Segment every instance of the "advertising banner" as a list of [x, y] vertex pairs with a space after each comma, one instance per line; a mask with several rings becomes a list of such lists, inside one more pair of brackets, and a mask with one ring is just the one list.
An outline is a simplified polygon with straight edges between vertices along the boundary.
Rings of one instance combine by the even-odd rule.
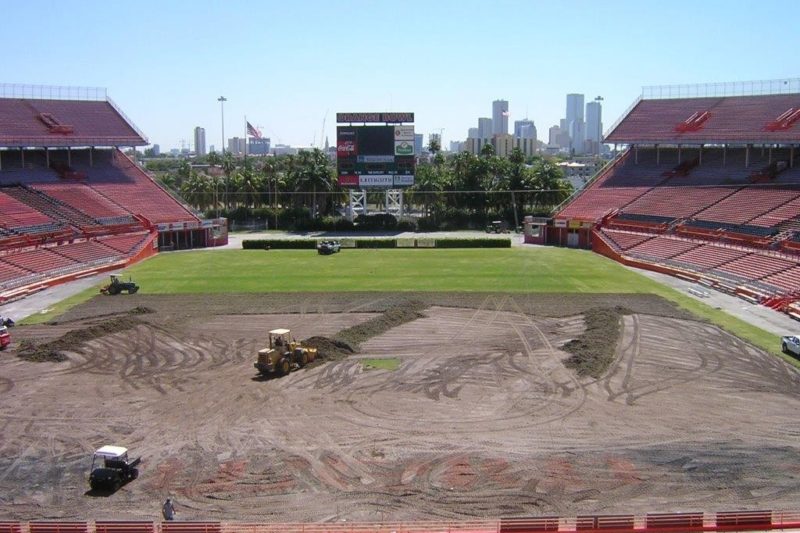
[[338, 127], [337, 130], [337, 158], [345, 158], [352, 157], [357, 155], [357, 140], [356, 131], [351, 128]]
[[393, 182], [394, 186], [414, 186], [414, 175], [395, 175], [393, 178]]
[[359, 187], [389, 188], [393, 186], [393, 175], [363, 175], [359, 176]]
[[366, 155], [364, 156], [357, 156], [357, 163], [394, 163], [394, 155]]
[[354, 187], [359, 185], [359, 176], [355, 175], [340, 175], [338, 178], [338, 182], [340, 186], [352, 186]]
[[413, 141], [395, 141], [394, 151], [395, 155], [401, 156], [408, 155], [414, 155], [414, 145]]
[[395, 141], [414, 141], [414, 126], [395, 126], [394, 129]]

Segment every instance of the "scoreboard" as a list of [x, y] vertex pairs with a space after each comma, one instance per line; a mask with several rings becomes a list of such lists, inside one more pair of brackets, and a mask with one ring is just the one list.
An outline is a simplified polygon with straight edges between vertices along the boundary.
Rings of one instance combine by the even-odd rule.
[[[351, 188], [381, 188], [385, 189], [407, 187], [414, 184], [416, 154], [414, 148], [414, 125], [395, 125], [350, 125], [337, 127], [337, 165], [338, 181], [341, 186]], [[401, 115], [406, 119], [410, 115], [413, 122], [413, 114], [384, 114], [378, 113], [370, 114], [338, 114], [337, 119], [344, 115], [362, 120], [367, 116]]]

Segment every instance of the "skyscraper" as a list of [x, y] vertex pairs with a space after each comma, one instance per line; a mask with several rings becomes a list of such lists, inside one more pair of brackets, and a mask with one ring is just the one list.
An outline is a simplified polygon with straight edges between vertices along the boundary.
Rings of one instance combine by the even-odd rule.
[[597, 97], [594, 101], [586, 104], [586, 151], [591, 154], [599, 154], [602, 141], [602, 114], [601, 97]]
[[526, 119], [514, 122], [514, 139], [537, 139], [537, 131], [534, 122], [526, 118]]
[[493, 134], [492, 122], [491, 118], [482, 117], [478, 119], [479, 138], [484, 139], [491, 139]]
[[480, 132], [479, 128], [469, 128], [468, 131], [468, 135], [467, 137], [471, 139], [475, 139], [480, 138]]
[[584, 151], [585, 131], [584, 124], [584, 94], [567, 94], [566, 101], [566, 123], [571, 141], [570, 150], [576, 154], [582, 154]]
[[492, 105], [492, 124], [493, 126], [492, 131], [493, 135], [504, 135], [508, 134], [508, 120], [509, 114], [508, 110], [509, 108], [508, 101], [502, 100], [495, 100]]
[[415, 133], [414, 136], [414, 143], [415, 155], [418, 156], [422, 154], [423, 148], [423, 134], [419, 134]]
[[206, 155], [206, 146], [205, 129], [201, 127], [196, 127], [194, 130], [194, 142], [195, 152], [197, 156], [202, 156]]

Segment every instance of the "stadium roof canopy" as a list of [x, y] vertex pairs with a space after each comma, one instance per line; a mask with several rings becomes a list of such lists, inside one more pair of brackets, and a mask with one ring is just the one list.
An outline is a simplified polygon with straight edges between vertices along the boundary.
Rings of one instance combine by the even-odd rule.
[[612, 130], [605, 137], [605, 143], [638, 144], [793, 144], [800, 143], [800, 93], [789, 94], [653, 99], [640, 99]]
[[[23, 147], [131, 146], [140, 146], [149, 144], [145, 137], [111, 100], [106, 97], [105, 90], [95, 90], [87, 100], [86, 92], [71, 88], [57, 92], [52, 88], [32, 86], [5, 86], [0, 86], [0, 147], [18, 148]], [[28, 89], [26, 91], [10, 91], [8, 87]], [[38, 89], [34, 95], [30, 89]], [[19, 93], [24, 97], [15, 97]], [[58, 98], [64, 94], [67, 98]]]

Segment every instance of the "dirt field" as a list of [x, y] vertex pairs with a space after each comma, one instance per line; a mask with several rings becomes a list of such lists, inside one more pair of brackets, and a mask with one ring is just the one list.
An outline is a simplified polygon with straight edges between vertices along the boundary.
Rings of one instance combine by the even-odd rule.
[[[773, 508], [795, 508], [800, 498], [800, 374], [789, 366], [704, 323], [693, 321], [663, 300], [647, 296], [436, 294], [395, 295], [365, 294], [348, 295], [159, 297], [144, 295], [97, 298], [73, 310], [57, 324], [14, 328], [14, 346], [26, 339], [41, 342], [115, 318], [138, 306], [154, 312], [134, 316], [143, 322], [128, 330], [90, 340], [58, 364], [21, 361], [12, 350], [0, 355], [0, 519], [59, 518], [157, 519], [161, 500], [170, 495], [176, 500], [180, 519], [298, 521], [437, 519], [533, 515]], [[425, 316], [365, 341], [357, 354], [277, 379], [259, 379], [252, 363], [270, 328], [291, 327], [296, 337], [327, 336], [368, 320], [408, 297], [428, 305]], [[584, 310], [618, 305], [629, 308], [611, 368], [601, 379], [581, 378], [562, 364], [567, 354], [558, 348], [584, 331]], [[122, 444], [143, 457], [142, 476], [111, 496], [88, 495], [86, 478], [92, 450], [103, 444]], [[398, 370], [363, 370], [362, 358], [400, 358]]]

